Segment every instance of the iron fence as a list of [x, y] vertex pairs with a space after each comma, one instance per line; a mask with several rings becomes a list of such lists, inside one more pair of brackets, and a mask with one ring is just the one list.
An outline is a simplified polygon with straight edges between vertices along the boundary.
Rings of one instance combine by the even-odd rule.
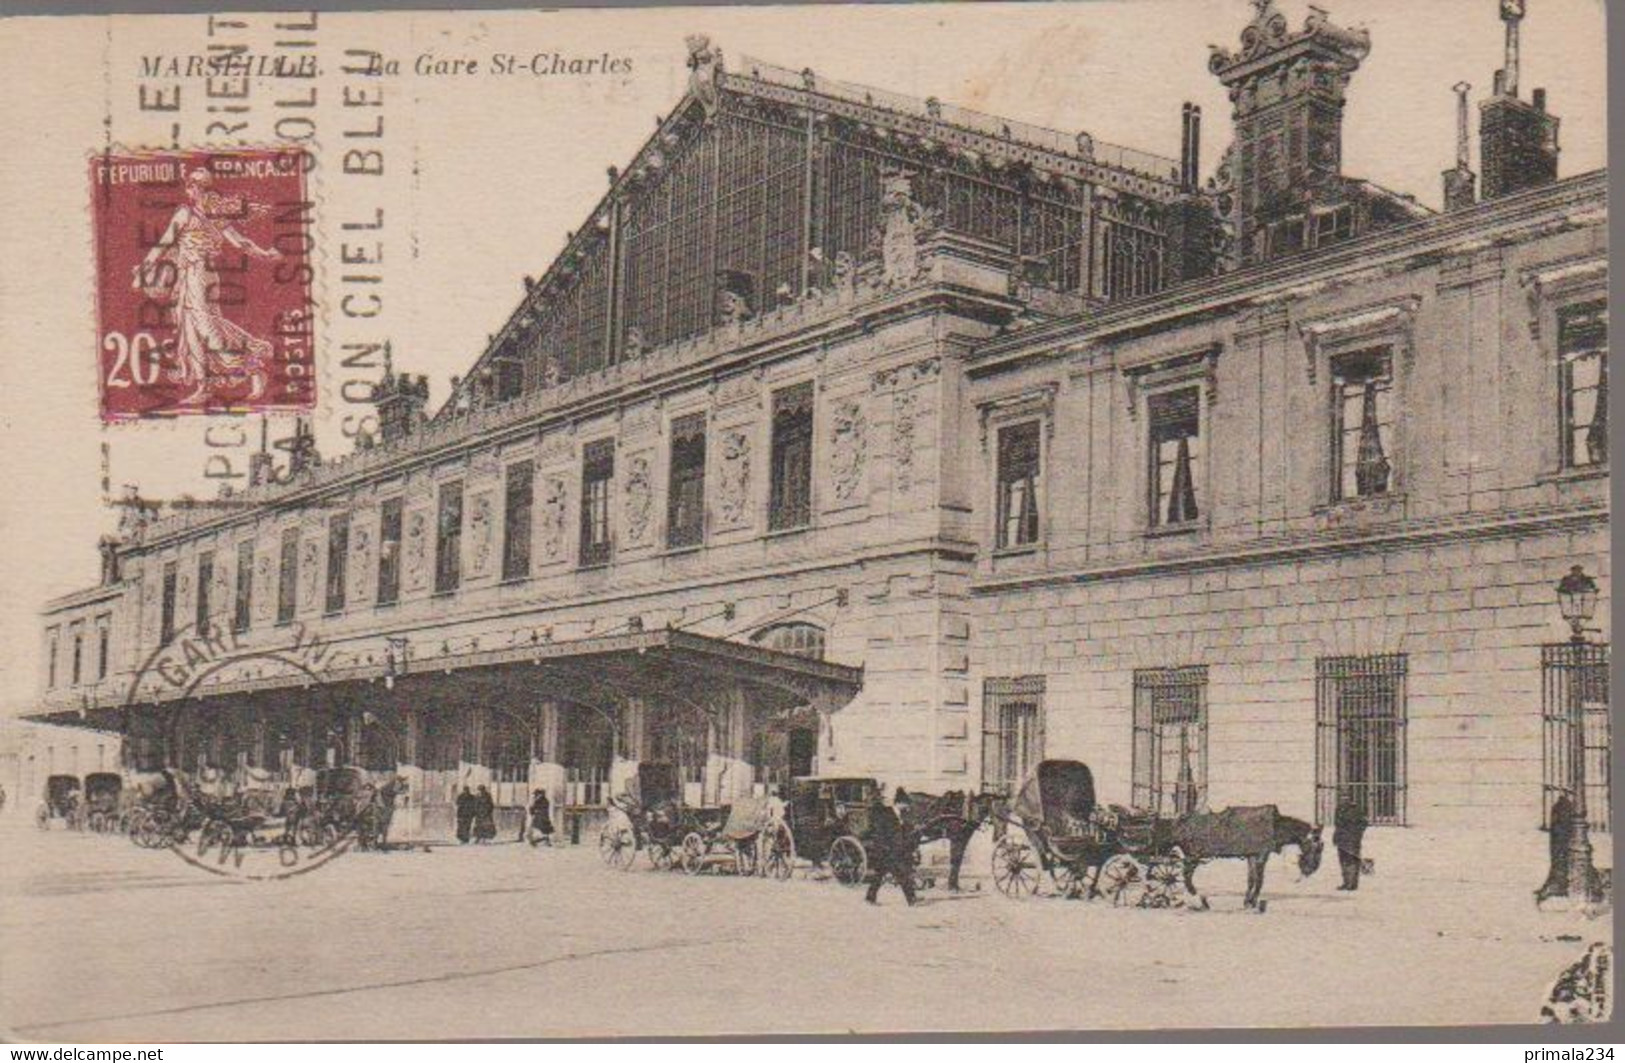
[[[1582, 778], [1587, 822], [1592, 830], [1611, 831], [1611, 725], [1608, 684], [1609, 644], [1569, 643], [1542, 646], [1543, 784], [1542, 827], [1549, 827], [1553, 805], [1560, 796], [1574, 798], [1577, 775]], [[1575, 771], [1576, 756], [1582, 771]], [[1581, 734], [1574, 734], [1577, 721]]]

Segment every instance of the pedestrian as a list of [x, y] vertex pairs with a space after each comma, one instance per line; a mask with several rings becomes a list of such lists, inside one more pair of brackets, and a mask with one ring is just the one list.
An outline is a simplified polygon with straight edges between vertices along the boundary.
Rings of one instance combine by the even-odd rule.
[[456, 836], [459, 844], [466, 844], [470, 841], [472, 828], [475, 816], [476, 800], [469, 787], [464, 785], [455, 800], [456, 822]]
[[496, 837], [495, 816], [495, 803], [487, 786], [481, 784], [475, 797], [474, 820], [474, 837], [476, 842], [482, 844], [488, 843]]
[[1343, 882], [1337, 889], [1348, 891], [1357, 891], [1361, 870], [1361, 851], [1363, 834], [1367, 826], [1367, 818], [1364, 810], [1351, 789], [1344, 789], [1334, 814], [1333, 843], [1338, 852]]
[[1567, 896], [1570, 891], [1570, 860], [1575, 821], [1574, 803], [1567, 793], [1561, 793], [1554, 802], [1549, 815], [1549, 873], [1547, 879], [1536, 892], [1537, 904], [1555, 896]]
[[912, 907], [917, 901], [912, 873], [918, 850], [911, 833], [905, 829], [896, 811], [886, 804], [882, 794], [876, 793], [869, 807], [870, 818], [868, 833], [869, 885], [865, 900], [870, 904], [878, 904], [878, 893], [888, 874], [902, 891], [908, 904]]
[[533, 848], [541, 843], [552, 847], [553, 828], [550, 816], [550, 803], [544, 790], [538, 789], [533, 792], [533, 799], [529, 808], [529, 824], [528, 839]]

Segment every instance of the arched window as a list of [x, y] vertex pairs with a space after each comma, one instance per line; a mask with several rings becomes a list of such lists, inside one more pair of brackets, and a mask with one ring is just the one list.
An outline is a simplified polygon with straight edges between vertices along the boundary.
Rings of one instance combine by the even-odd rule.
[[755, 643], [770, 649], [810, 659], [822, 660], [825, 652], [825, 634], [822, 628], [806, 623], [782, 623], [765, 628], [752, 638]]

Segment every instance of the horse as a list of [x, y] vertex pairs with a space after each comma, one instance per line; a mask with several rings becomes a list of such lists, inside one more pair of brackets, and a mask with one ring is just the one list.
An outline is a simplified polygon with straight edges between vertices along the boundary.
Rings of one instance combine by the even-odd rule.
[[999, 798], [990, 794], [975, 794], [957, 790], [938, 795], [915, 792], [906, 792], [906, 810], [902, 817], [905, 830], [912, 833], [920, 845], [944, 839], [950, 843], [949, 891], [960, 892], [959, 876], [969, 841], [991, 816]]
[[[1194, 872], [1206, 859], [1243, 858], [1247, 861], [1248, 882], [1243, 906], [1262, 912], [1266, 909], [1261, 897], [1268, 857], [1290, 845], [1299, 848], [1299, 872], [1307, 878], [1317, 870], [1323, 853], [1322, 829], [1302, 820], [1280, 814], [1275, 805], [1232, 807], [1218, 813], [1192, 813], [1173, 821], [1172, 840], [1182, 856], [1184, 885], [1191, 895], [1201, 898], [1194, 883]], [[1201, 899], [1201, 907], [1207, 907], [1206, 899]]]
[[383, 850], [388, 846], [387, 836], [393, 818], [397, 797], [407, 789], [409, 783], [403, 776], [394, 775], [381, 784], [369, 787], [369, 795], [356, 817], [357, 840], [361, 848]]

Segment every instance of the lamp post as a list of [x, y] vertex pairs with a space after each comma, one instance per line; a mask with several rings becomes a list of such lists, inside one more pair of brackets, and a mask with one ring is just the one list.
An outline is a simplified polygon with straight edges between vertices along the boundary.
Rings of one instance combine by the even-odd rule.
[[1580, 648], [1587, 644], [1588, 624], [1594, 616], [1598, 598], [1598, 584], [1576, 564], [1558, 583], [1556, 590], [1560, 612], [1571, 629], [1570, 643], [1575, 649], [1572, 669], [1565, 683], [1570, 718], [1569, 753], [1573, 817], [1570, 833], [1568, 897], [1584, 896], [1589, 901], [1600, 900], [1589, 833], [1585, 772], [1584, 714], [1585, 708], [1583, 669], [1586, 665]]

